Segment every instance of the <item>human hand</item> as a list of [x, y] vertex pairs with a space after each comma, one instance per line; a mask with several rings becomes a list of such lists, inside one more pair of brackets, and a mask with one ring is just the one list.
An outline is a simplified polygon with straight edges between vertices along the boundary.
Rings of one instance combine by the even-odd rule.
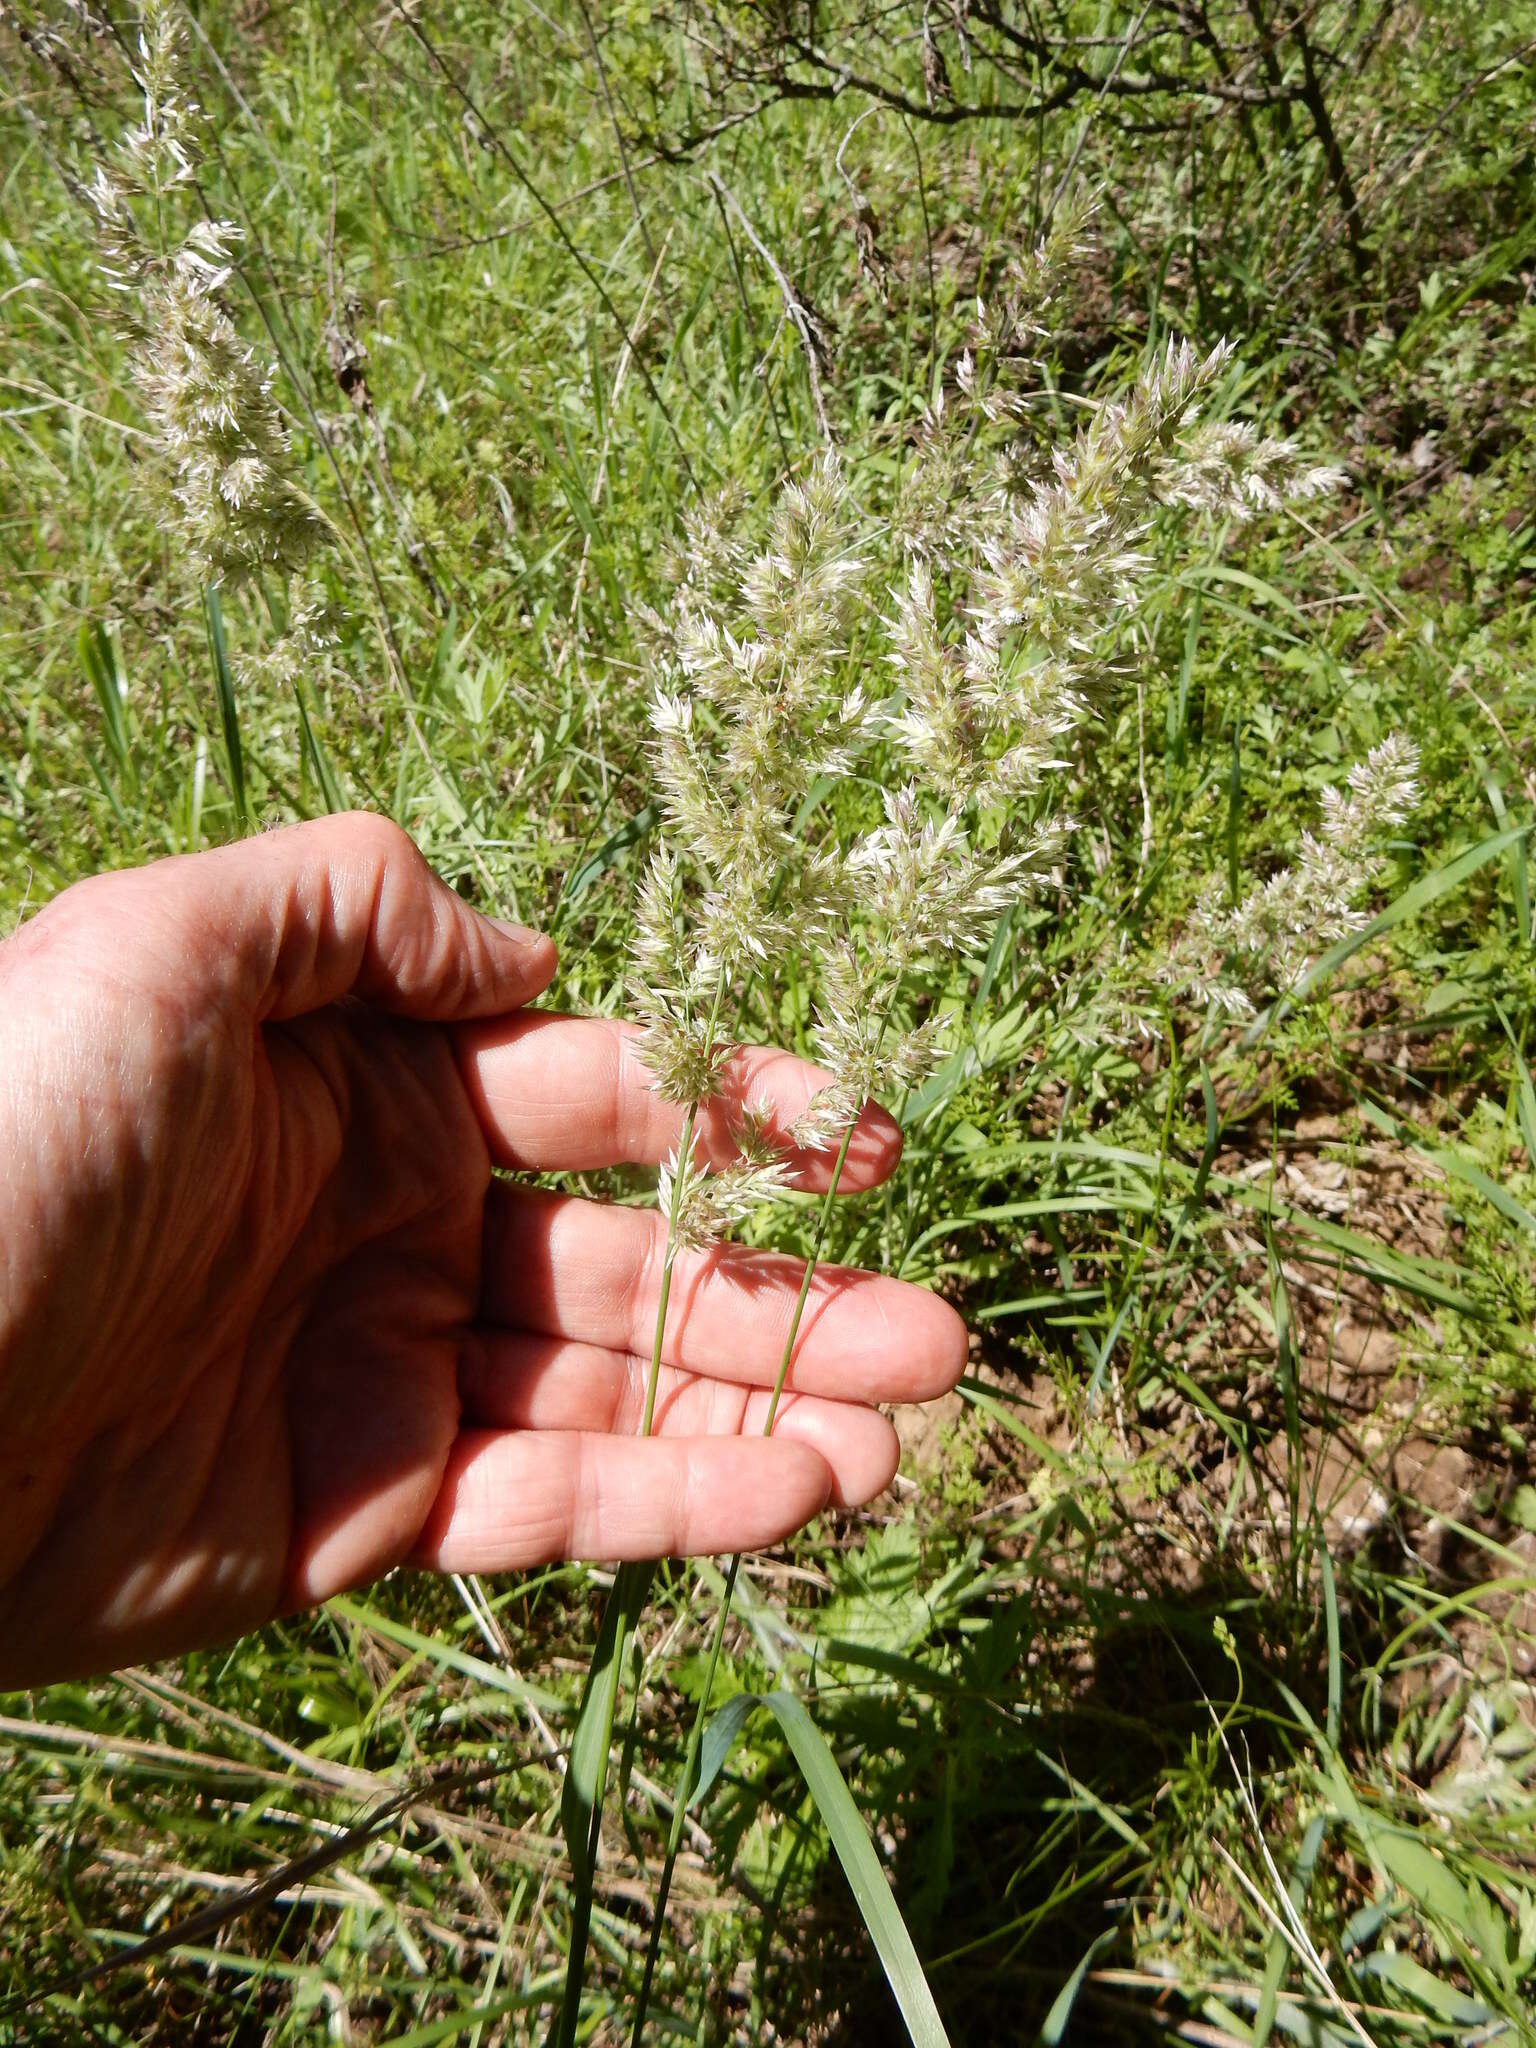
[[[556, 957], [548, 940], [483, 919], [434, 876], [406, 835], [382, 820], [355, 814], [76, 885], [0, 947], [0, 1478], [0, 1685], [33, 1684], [211, 1644], [408, 1562], [452, 1572], [516, 1569], [568, 1556], [615, 1559], [753, 1548], [779, 1540], [823, 1508], [864, 1502], [890, 1482], [899, 1448], [875, 1401], [924, 1399], [954, 1385], [966, 1350], [959, 1319], [939, 1299], [890, 1278], [819, 1269], [773, 1437], [759, 1434], [801, 1271], [799, 1262], [728, 1246], [677, 1260], [654, 1437], [637, 1437], [666, 1230], [655, 1212], [577, 1200], [493, 1179], [492, 1166], [551, 1171], [660, 1160], [678, 1138], [679, 1114], [651, 1091], [625, 1025], [516, 1010], [548, 984]], [[758, 1047], [734, 1056], [726, 1102], [767, 1106], [785, 1130], [824, 1077], [791, 1056]], [[841, 1186], [876, 1185], [900, 1154], [897, 1126], [872, 1106], [857, 1130]], [[830, 1162], [796, 1154], [798, 1184], [826, 1188]], [[724, 1106], [703, 1121], [705, 1146], [729, 1152]]]

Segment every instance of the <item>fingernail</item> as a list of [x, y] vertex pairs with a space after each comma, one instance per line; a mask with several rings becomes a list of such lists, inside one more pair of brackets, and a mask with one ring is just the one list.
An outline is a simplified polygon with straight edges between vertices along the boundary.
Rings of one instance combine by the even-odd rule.
[[510, 939], [524, 946], [535, 944], [542, 940], [544, 935], [514, 921], [497, 917], [492, 917], [487, 920], [499, 931]]

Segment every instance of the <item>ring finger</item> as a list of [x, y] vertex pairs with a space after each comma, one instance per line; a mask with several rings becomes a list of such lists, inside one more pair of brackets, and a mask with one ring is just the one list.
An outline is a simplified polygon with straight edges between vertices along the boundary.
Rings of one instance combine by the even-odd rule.
[[[606, 1432], [619, 1437], [635, 1437], [642, 1421], [650, 1361], [595, 1345], [511, 1332], [473, 1331], [460, 1357], [459, 1388], [464, 1424], [497, 1429]], [[883, 1415], [862, 1404], [787, 1393], [776, 1415], [774, 1437], [804, 1444], [818, 1453], [832, 1474], [831, 1505], [842, 1508], [861, 1506], [889, 1486], [900, 1456], [897, 1434]], [[767, 1420], [771, 1391], [663, 1366], [658, 1377], [652, 1432], [667, 1437], [761, 1437]]]

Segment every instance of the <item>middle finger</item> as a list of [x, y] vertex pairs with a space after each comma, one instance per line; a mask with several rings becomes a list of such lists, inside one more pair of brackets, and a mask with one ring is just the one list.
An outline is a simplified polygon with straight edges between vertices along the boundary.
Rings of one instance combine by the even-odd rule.
[[[490, 1323], [650, 1357], [665, 1254], [666, 1224], [658, 1212], [593, 1202], [497, 1182], [487, 1196], [481, 1315]], [[928, 1400], [954, 1387], [967, 1357], [965, 1328], [948, 1304], [912, 1284], [852, 1269], [820, 1264], [811, 1285], [786, 1385], [836, 1399], [871, 1402]], [[663, 1351], [664, 1364], [738, 1383], [763, 1386], [774, 1382], [804, 1270], [803, 1260], [722, 1243], [701, 1253], [679, 1253], [674, 1266]]]

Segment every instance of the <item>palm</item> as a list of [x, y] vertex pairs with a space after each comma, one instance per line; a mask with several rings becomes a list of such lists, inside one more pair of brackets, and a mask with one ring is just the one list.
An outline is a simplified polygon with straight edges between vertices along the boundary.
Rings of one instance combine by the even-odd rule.
[[[253, 1149], [272, 1153], [278, 1179], [293, 1188], [293, 1212], [274, 1227], [248, 1199], [231, 1234], [231, 1244], [261, 1246], [239, 1298], [242, 1323], [233, 1369], [244, 1375], [264, 1434], [283, 1446], [291, 1490], [288, 1526], [264, 1562], [285, 1604], [317, 1600], [399, 1563], [418, 1535], [440, 1486], [459, 1423], [458, 1367], [478, 1301], [484, 1204], [491, 1171], [487, 1147], [464, 1090], [447, 1033], [437, 1027], [333, 1011], [266, 1034], [253, 1097]], [[244, 1445], [231, 1439], [224, 1456], [243, 1463]]]
[[[492, 1165], [545, 1170], [659, 1159], [676, 1139], [677, 1116], [651, 1093], [623, 1026], [505, 1010], [548, 973], [475, 957], [479, 922], [443, 890], [414, 940], [467, 949], [467, 964], [413, 951], [390, 925], [414, 908], [374, 888], [367, 940], [333, 961], [292, 889], [273, 910], [250, 863], [303, 831], [230, 852], [210, 896], [206, 859], [113, 879], [112, 928], [87, 912], [39, 920], [7, 954], [5, 988], [69, 1012], [25, 1094], [8, 1097], [14, 1155], [44, 1162], [22, 1200], [52, 1279], [14, 1329], [0, 1322], [0, 1422], [22, 1509], [0, 1551], [1, 1633], [49, 1671], [90, 1668], [222, 1638], [410, 1560], [447, 1569], [508, 1569], [567, 1555], [640, 1556], [771, 1542], [832, 1499], [865, 1499], [890, 1479], [895, 1438], [868, 1401], [918, 1397], [952, 1381], [963, 1350], [950, 1312], [916, 1290], [858, 1275], [819, 1279], [791, 1382], [798, 1387], [771, 1442], [758, 1435], [799, 1272], [788, 1262], [725, 1249], [679, 1266], [655, 1442], [634, 1436], [662, 1262], [655, 1214], [559, 1197], [492, 1177]], [[736, 1059], [732, 1092], [793, 1118], [818, 1081], [802, 1063], [760, 1051]], [[859, 1131], [844, 1184], [871, 1185], [895, 1161], [895, 1129], [873, 1112]], [[189, 899], [124, 939], [122, 909], [169, 876]], [[365, 832], [396, 885], [406, 842], [369, 824]], [[723, 1109], [704, 1136], [718, 1150], [730, 1143]], [[410, 854], [410, 889], [440, 891]], [[825, 1185], [825, 1163], [806, 1159], [801, 1179]], [[188, 968], [182, 918], [201, 941]]]

